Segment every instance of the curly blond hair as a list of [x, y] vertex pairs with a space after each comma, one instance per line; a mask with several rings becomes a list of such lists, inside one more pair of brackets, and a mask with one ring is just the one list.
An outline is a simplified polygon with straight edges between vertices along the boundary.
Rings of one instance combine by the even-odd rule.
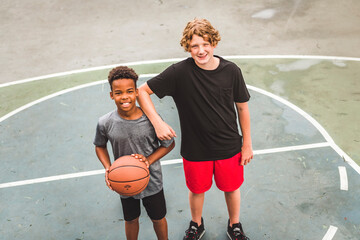
[[189, 52], [190, 50], [190, 41], [191, 41], [194, 34], [195, 34], [203, 38], [207, 41], [213, 46], [216, 46], [221, 39], [219, 32], [214, 28], [208, 20], [204, 19], [199, 19], [195, 18], [195, 19], [187, 23], [187, 24], [183, 32], [183, 35], [180, 44], [184, 49], [184, 50]]

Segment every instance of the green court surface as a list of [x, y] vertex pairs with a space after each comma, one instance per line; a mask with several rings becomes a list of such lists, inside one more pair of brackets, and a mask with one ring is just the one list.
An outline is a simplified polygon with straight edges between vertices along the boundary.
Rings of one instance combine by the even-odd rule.
[[[251, 58], [235, 56], [228, 58], [235, 62], [241, 67], [247, 84], [253, 85], [282, 97], [299, 107], [308, 113], [322, 125], [334, 140], [336, 144], [358, 164], [360, 164], [360, 125], [355, 123], [360, 122], [360, 81], [360, 63], [359, 59], [353, 58], [290, 56], [279, 56], [273, 57], [255, 56]], [[29, 103], [57, 92], [91, 82], [107, 79], [108, 70], [117, 65], [112, 65], [80, 71], [76, 71], [31, 79], [27, 82], [20, 84], [2, 84], [0, 90], [0, 116], [3, 116]], [[152, 74], [160, 72], [179, 59], [128, 63], [122, 63], [131, 66], [140, 74]]]
[[[359, 95], [356, 80], [360, 74], [358, 60], [302, 57], [258, 57], [250, 58], [238, 57], [227, 57], [241, 66], [251, 97], [250, 103], [254, 159], [245, 169], [245, 182], [242, 189], [241, 219], [247, 235], [252, 239], [358, 239], [360, 228], [360, 208], [358, 200], [360, 188], [358, 137], [355, 133]], [[94, 69], [77, 71], [2, 85], [0, 89], [1, 103], [0, 134], [2, 167], [0, 171], [0, 207], [1, 239], [124, 239], [124, 227], [119, 197], [105, 186], [102, 167], [96, 157], [92, 143], [98, 117], [115, 108], [109, 97], [109, 88], [106, 80], [107, 72], [113, 65]], [[164, 120], [172, 126], [178, 134], [176, 148], [161, 161], [164, 175], [164, 188], [168, 209], [169, 239], [181, 239], [188, 224], [190, 214], [179, 149], [181, 136], [175, 105], [170, 98], [158, 99], [154, 96], [153, 101]], [[226, 238], [225, 230], [227, 215], [223, 194], [214, 187], [206, 194], [204, 212], [206, 232], [203, 240], [222, 240]], [[178, 59], [127, 64], [135, 68], [140, 75], [139, 85]], [[140, 239], [156, 239], [150, 222], [143, 209], [140, 221]]]

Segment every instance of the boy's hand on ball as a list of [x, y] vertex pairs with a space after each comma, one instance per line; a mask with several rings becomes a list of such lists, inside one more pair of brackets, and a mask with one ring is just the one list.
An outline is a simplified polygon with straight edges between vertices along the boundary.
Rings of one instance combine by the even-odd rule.
[[140, 154], [132, 154], [131, 156], [139, 160], [140, 161], [145, 163], [147, 167], [148, 169], [150, 165], [150, 164], [148, 160], [144, 155]]
[[113, 190], [111, 186], [108, 178], [109, 171], [108, 167], [106, 170], [105, 168], [105, 181], [108, 187], [112, 190]]

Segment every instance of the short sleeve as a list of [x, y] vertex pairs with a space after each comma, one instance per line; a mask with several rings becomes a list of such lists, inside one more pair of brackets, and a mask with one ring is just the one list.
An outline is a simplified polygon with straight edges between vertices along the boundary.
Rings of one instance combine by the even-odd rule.
[[105, 132], [105, 128], [102, 124], [101, 126], [100, 120], [97, 125], [96, 130], [95, 137], [93, 143], [96, 146], [102, 147], [107, 145], [108, 139]]
[[166, 148], [170, 146], [174, 141], [174, 138], [173, 138], [169, 140], [159, 140], [161, 146]]
[[176, 82], [175, 66], [173, 65], [172, 65], [166, 69], [161, 73], [153, 78], [147, 81], [147, 83], [149, 87], [159, 98], [163, 98], [165, 96], [173, 96], [175, 92]]
[[236, 66], [235, 70], [234, 89], [233, 87], [234, 93], [234, 101], [237, 102], [242, 103], [240, 102], [245, 102], [249, 101], [250, 97], [250, 95], [249, 93], [246, 85], [240, 68]]

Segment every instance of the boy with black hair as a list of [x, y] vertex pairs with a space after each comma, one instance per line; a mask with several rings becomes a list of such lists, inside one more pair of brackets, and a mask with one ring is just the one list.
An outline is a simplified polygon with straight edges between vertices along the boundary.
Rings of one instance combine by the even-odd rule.
[[109, 169], [111, 165], [109, 154], [106, 145], [110, 140], [115, 160], [124, 155], [131, 155], [140, 161], [144, 161], [149, 169], [150, 175], [150, 179], [147, 188], [137, 195], [131, 197], [121, 196], [122, 205], [125, 222], [125, 232], [127, 240], [137, 240], [139, 231], [140, 201], [141, 200], [153, 224], [154, 229], [158, 239], [167, 240], [168, 238], [167, 222], [165, 217], [166, 213], [166, 206], [163, 189], [161, 166], [159, 160], [174, 148], [174, 143], [173, 139], [165, 140], [159, 140], [156, 136], [154, 129], [149, 120], [139, 107], [136, 106], [136, 98], [138, 94], [136, 83], [138, 76], [133, 69], [123, 66], [114, 68], [110, 72], [108, 78], [111, 90], [110, 96], [115, 102], [117, 109], [101, 117], [98, 122], [94, 142], [96, 153], [98, 157], [105, 169], [105, 182], [111, 190], [111, 188], [108, 178]]
[[[159, 139], [170, 139], [176, 136], [175, 131], [159, 117], [151, 100], [150, 95], [154, 93], [160, 98], [167, 96], [172, 96], [176, 104], [179, 116], [182, 136], [181, 147], [186, 184], [189, 189], [189, 200], [192, 219], [183, 239], [200, 239], [205, 232], [204, 223], [202, 216], [204, 200], [204, 193], [209, 190], [212, 184], [212, 177], [214, 176], [217, 187], [224, 192], [229, 216], [229, 220], [227, 224], [227, 234], [230, 239], [248, 239], [245, 235], [239, 220], [240, 210], [240, 187], [243, 182], [243, 166], [249, 163], [253, 157], [250, 129], [250, 116], [247, 103], [250, 97], [244, 81], [240, 68], [231, 62], [213, 54], [214, 50], [221, 38], [218, 31], [205, 19], [195, 19], [188, 23], [184, 30], [180, 45], [190, 53], [191, 57], [172, 65], [157, 76], [151, 79], [140, 87], [138, 100], [140, 105], [152, 123]], [[236, 110], [241, 130], [243, 137], [239, 134], [237, 125]]]

